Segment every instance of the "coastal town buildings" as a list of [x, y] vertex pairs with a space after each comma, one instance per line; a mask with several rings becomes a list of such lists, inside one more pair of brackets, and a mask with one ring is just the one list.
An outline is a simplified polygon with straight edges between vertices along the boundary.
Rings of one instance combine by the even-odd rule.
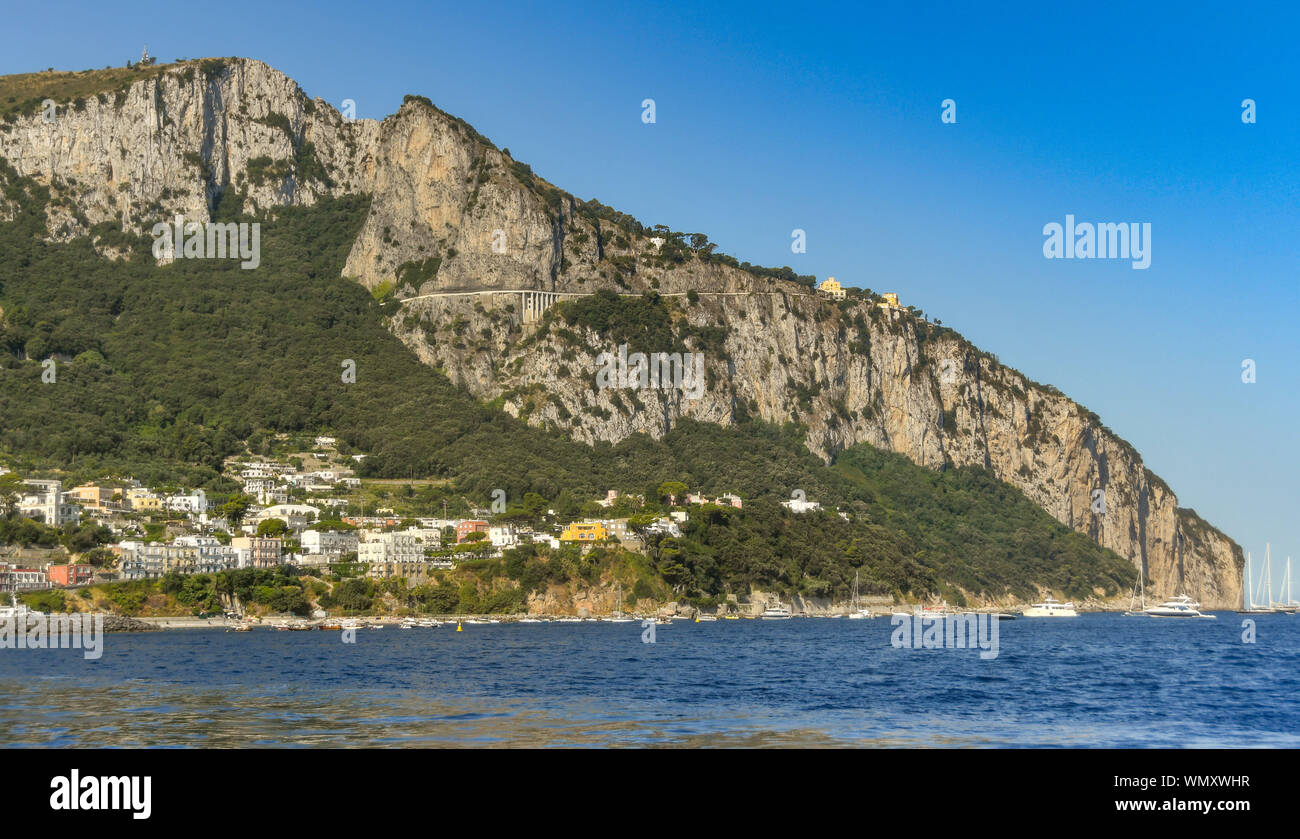
[[835, 300], [843, 300], [846, 296], [846, 291], [838, 281], [833, 277], [829, 277], [818, 286], [819, 292]]
[[94, 567], [88, 564], [50, 564], [46, 570], [46, 577], [50, 584], [64, 587], [85, 585], [93, 581], [95, 573]]
[[819, 511], [822, 508], [820, 503], [815, 501], [811, 501], [801, 498], [797, 498], [782, 502], [781, 505], [794, 513], [802, 513]]
[[45, 572], [38, 569], [21, 567], [6, 563], [0, 562], [0, 592], [13, 593], [23, 591], [40, 589], [48, 587], [47, 578]]
[[273, 567], [282, 563], [283, 549], [283, 541], [278, 537], [260, 537], [240, 536], [232, 538], [230, 546], [248, 551], [247, 564], [241, 563], [240, 567], [266, 568]]
[[358, 551], [359, 539], [357, 533], [344, 531], [323, 531], [311, 529], [303, 531], [301, 535], [301, 546], [305, 554], [338, 557], [346, 553], [353, 553]]
[[57, 527], [79, 521], [81, 516], [81, 507], [68, 501], [63, 493], [61, 481], [54, 480], [29, 479], [24, 481], [25, 493], [19, 499], [18, 507], [20, 515], [41, 521], [49, 525]]
[[603, 522], [575, 522], [566, 526], [559, 538], [561, 542], [585, 542], [594, 543], [604, 540], [608, 535], [608, 530]]
[[357, 548], [357, 558], [359, 562], [376, 564], [383, 563], [394, 563], [417, 562], [424, 560], [424, 546], [413, 533], [407, 532], [365, 533]]
[[477, 532], [488, 533], [490, 526], [488, 522], [483, 520], [472, 519], [459, 522], [456, 526], [456, 535], [457, 543], [464, 542], [469, 534]]

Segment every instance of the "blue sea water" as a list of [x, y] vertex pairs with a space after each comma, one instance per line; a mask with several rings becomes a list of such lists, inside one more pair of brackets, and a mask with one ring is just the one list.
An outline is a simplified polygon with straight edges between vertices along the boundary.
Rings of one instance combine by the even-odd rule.
[[998, 657], [983, 661], [974, 649], [896, 649], [890, 619], [685, 622], [656, 627], [656, 644], [643, 643], [639, 623], [503, 624], [356, 632], [356, 644], [343, 644], [340, 631], [303, 632], [192, 630], [108, 634], [102, 659], [87, 662], [78, 650], [0, 650], [0, 746], [464, 746], [873, 746], [1268, 747], [1300, 745], [1300, 616], [1255, 615], [1256, 643], [1243, 643], [1242, 616], [1221, 612], [1217, 620], [1152, 619], [1093, 613], [1076, 619], [1022, 619], [999, 624]]

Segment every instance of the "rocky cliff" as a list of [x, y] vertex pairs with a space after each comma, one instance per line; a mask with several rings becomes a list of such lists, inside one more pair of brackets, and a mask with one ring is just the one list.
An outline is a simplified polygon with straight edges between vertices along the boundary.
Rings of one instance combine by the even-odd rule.
[[[862, 441], [901, 453], [924, 466], [980, 464], [1019, 488], [1051, 515], [1146, 569], [1158, 596], [1182, 587], [1212, 607], [1231, 607], [1240, 601], [1241, 549], [1178, 503], [1172, 490], [1144, 467], [1140, 455], [1089, 412], [1053, 388], [1035, 383], [912, 310], [890, 308], [869, 292], [832, 302], [806, 286], [716, 255], [706, 238], [649, 228], [596, 202], [583, 202], [547, 183], [463, 122], [412, 96], [384, 122], [346, 120], [323, 100], [310, 100], [291, 79], [255, 60], [230, 59], [187, 62], [153, 69], [112, 89], [59, 102], [52, 120], [41, 107], [11, 109], [0, 126], [0, 158], [51, 187], [50, 236], [66, 240], [107, 221], [141, 233], [177, 214], [205, 222], [219, 204], [236, 197], [248, 213], [358, 191], [372, 195], [371, 209], [346, 263], [345, 275], [402, 300], [391, 326], [412, 351], [473, 393], [537, 424], [551, 424], [586, 442], [619, 440], [638, 431], [658, 436], [684, 416], [726, 425], [745, 415], [806, 424], [808, 448], [827, 459]], [[672, 325], [675, 346], [649, 347], [652, 351], [694, 350], [704, 357], [706, 384], [697, 400], [678, 389], [633, 392], [595, 386], [599, 353], [618, 351], [608, 336], [554, 314], [529, 318], [520, 289], [586, 295], [602, 289], [630, 296], [656, 292]]]

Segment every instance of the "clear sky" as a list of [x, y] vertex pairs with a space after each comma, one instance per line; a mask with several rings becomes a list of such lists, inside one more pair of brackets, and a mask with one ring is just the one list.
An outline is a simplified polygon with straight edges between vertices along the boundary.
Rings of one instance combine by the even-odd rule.
[[[1027, 4], [857, 4], [723, 3], [317, 3], [96, 3], [8, 4], [0, 73], [123, 65], [145, 46], [160, 59], [238, 55], [262, 59], [335, 105], [353, 98], [359, 117], [384, 118], [410, 93], [425, 94], [564, 189], [673, 229], [704, 233], [737, 258], [899, 294], [1035, 380], [1055, 384], [1135, 445], [1180, 498], [1259, 557], [1272, 541], [1276, 579], [1287, 553], [1300, 559], [1297, 432], [1300, 192], [1294, 155], [1300, 144], [1298, 13], [1238, 2], [1216, 12], [1196, 4]], [[1123, 260], [1047, 260], [1042, 226], [1068, 215], [1090, 222], [1150, 222], [1152, 265], [1139, 271]], [[808, 231], [805, 255], [789, 249], [794, 227]], [[941, 101], [956, 101], [956, 124], [941, 123]], [[657, 122], [641, 122], [641, 102], [655, 99]], [[1256, 100], [1257, 123], [1241, 121], [1246, 97]], [[1242, 383], [1243, 360], [1256, 363], [1256, 383]]]

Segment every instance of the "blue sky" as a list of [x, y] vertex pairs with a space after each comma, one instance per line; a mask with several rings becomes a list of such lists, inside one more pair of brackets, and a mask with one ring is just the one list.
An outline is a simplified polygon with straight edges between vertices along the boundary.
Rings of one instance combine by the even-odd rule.
[[[1045, 11], [1040, 4], [1009, 4], [996, 11], [897, 2], [864, 8], [791, 4], [349, 3], [328, 1], [298, 4], [32, 3], [5, 10], [9, 33], [0, 73], [120, 65], [147, 47], [160, 58], [239, 55], [263, 59], [335, 105], [351, 97], [361, 117], [383, 118], [409, 93], [425, 94], [564, 189], [677, 230], [703, 233], [738, 258], [899, 294], [1037, 381], [1055, 384], [1135, 445], [1180, 498], [1259, 557], [1270, 539], [1275, 559], [1300, 554], [1296, 490], [1300, 344], [1293, 327], [1300, 309], [1300, 179], [1291, 161], [1300, 133], [1295, 13], [1237, 3], [1224, 12], [1188, 4], [1087, 4]], [[1042, 226], [1069, 213], [1080, 221], [1152, 223], [1152, 264], [1143, 272], [1120, 260], [1046, 260]], [[807, 254], [790, 253], [793, 228], [807, 230]], [[1241, 101], [1256, 99], [1258, 123], [1243, 125]], [[957, 101], [957, 123], [941, 124], [940, 102]], [[642, 124], [640, 103], [656, 99], [657, 123]], [[1255, 384], [1240, 381], [1247, 357], [1258, 365]]]

